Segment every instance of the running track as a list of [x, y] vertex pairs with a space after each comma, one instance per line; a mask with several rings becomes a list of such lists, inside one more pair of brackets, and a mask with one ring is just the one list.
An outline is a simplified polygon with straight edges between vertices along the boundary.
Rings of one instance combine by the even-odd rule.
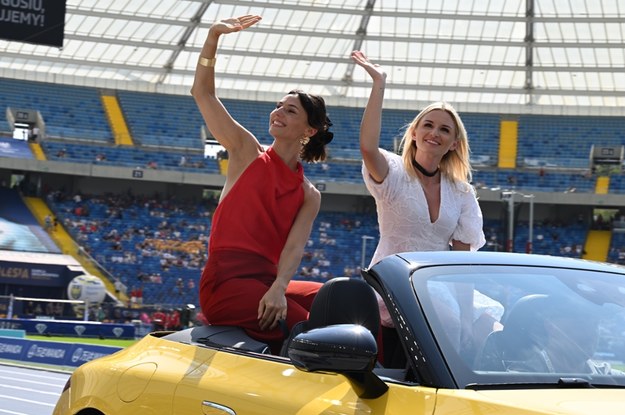
[[17, 366], [0, 363], [0, 415], [52, 415], [54, 407], [67, 380], [70, 376], [70, 372], [65, 372]]

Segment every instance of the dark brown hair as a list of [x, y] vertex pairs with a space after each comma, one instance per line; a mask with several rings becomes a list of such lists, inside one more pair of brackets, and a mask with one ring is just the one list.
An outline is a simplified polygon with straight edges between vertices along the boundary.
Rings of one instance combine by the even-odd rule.
[[303, 146], [300, 156], [303, 161], [310, 162], [316, 162], [325, 160], [327, 156], [325, 146], [331, 142], [333, 138], [333, 133], [328, 130], [333, 125], [327, 114], [325, 102], [323, 98], [319, 96], [306, 93], [300, 90], [291, 90], [288, 95], [297, 95], [307, 115], [309, 125], [317, 130], [316, 134], [310, 137], [309, 141]]

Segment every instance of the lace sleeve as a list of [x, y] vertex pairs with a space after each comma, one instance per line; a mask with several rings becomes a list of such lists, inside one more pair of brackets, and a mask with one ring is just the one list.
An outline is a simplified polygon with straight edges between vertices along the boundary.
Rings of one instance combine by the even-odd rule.
[[462, 209], [457, 227], [451, 238], [470, 245], [471, 251], [475, 251], [484, 246], [486, 242], [483, 230], [483, 219], [482, 212], [475, 194], [475, 190], [471, 186], [467, 184], [467, 189], [461, 192], [462, 202]]
[[398, 173], [403, 172], [403, 165], [400, 156], [380, 148], [381, 153], [386, 159], [389, 165], [389, 172], [382, 182], [379, 183], [372, 179], [363, 161], [362, 164], [362, 173], [363, 179], [368, 190], [375, 199], [383, 199], [388, 201], [392, 199], [395, 191], [401, 187], [398, 184], [401, 179], [402, 175]]

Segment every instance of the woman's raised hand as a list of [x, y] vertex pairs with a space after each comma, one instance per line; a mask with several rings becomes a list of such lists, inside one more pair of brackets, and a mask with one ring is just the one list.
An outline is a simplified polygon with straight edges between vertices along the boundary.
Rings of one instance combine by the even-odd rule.
[[387, 75], [380, 65], [372, 63], [362, 51], [355, 50], [351, 53], [351, 57], [354, 62], [365, 69], [372, 79], [380, 78], [385, 79]]
[[258, 15], [245, 15], [238, 17], [233, 17], [225, 19], [220, 20], [212, 24], [210, 31], [217, 35], [225, 34], [229, 33], [236, 32], [243, 30], [259, 22], [263, 18]]

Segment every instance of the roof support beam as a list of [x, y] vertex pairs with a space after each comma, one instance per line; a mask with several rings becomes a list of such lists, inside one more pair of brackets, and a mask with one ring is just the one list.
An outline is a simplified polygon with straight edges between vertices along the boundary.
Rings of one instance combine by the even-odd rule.
[[[117, 63], [106, 61], [83, 60], [79, 63], [70, 58], [53, 58], [46, 56], [33, 55], [26, 57], [21, 53], [3, 53], [3, 58], [28, 64], [43, 65], [57, 63], [75, 67], [86, 66], [86, 67], [109, 68], [115, 70], [162, 73], [164, 68], [160, 66], [147, 66]], [[507, 64], [493, 65], [485, 63], [466, 64], [460, 63], [416, 62], [405, 62], [400, 66], [409, 68], [414, 67], [440, 69], [475, 70], [486, 71], [490, 70], [519, 72], [526, 71], [527, 67], [523, 65], [513, 65]], [[561, 66], [538, 66], [532, 65], [533, 74], [540, 73], [599, 73], [618, 74], [622, 73], [622, 69], [617, 67]], [[346, 62], [345, 58], [324, 57], [312, 55], [300, 55], [295, 57], [286, 53], [276, 53], [271, 56], [271, 59], [305, 61], [331, 62], [341, 64]], [[219, 50], [227, 55], [247, 57], [267, 58], [267, 55], [261, 52], [253, 52], [222, 48]], [[378, 64], [388, 67], [395, 66], [396, 62], [389, 60], [379, 60]], [[185, 73], [185, 70], [172, 70], [172, 73]], [[190, 71], [194, 72], [195, 68]]]
[[191, 20], [191, 25], [187, 26], [184, 32], [181, 36], [175, 48], [173, 49], [171, 54], [164, 66], [165, 72], [161, 73], [156, 82], [159, 84], [164, 82], [168, 75], [170, 74], [179, 55], [185, 48], [187, 41], [200, 24], [202, 17], [212, 2], [212, 0], [201, 4]]
[[525, 46], [525, 85], [524, 87], [527, 93], [527, 104], [533, 104], [534, 98], [533, 94], [534, 90], [533, 79], [533, 70], [534, 36], [534, 0], [526, 0], [526, 25]]
[[[415, 19], [458, 20], [475, 21], [473, 20], [500, 22], [524, 22], [524, 17], [517, 15], [499, 14], [501, 15], [462, 12], [446, 13], [438, 13], [430, 11], [426, 12], [410, 11], [409, 16]], [[623, 17], [599, 16], [557, 15], [559, 16], [542, 16], [534, 18], [537, 23], [597, 23], [601, 24], [612, 23], [620, 24], [624, 21]], [[346, 7], [338, 7], [328, 6], [320, 3], [319, 5], [313, 5], [289, 4], [287, 8], [294, 11], [299, 11], [338, 14], [359, 15], [365, 15], [369, 13], [366, 7], [362, 10], [351, 9]], [[255, 0], [219, 0], [219, 5], [246, 6], [252, 8], [257, 8], [261, 5]], [[406, 11], [400, 10], [395, 11], [379, 10], [372, 14], [379, 17], [406, 17]], [[267, 9], [285, 9], [286, 5], [282, 2], [262, 2], [262, 8]], [[209, 2], [213, 0], [190, 0], [188, 1]]]
[[[367, 29], [369, 22], [371, 16], [372, 16], [375, 3], [376, 0], [368, 0], [365, 6], [365, 13], [362, 17], [360, 24], [356, 32], [356, 38], [354, 44], [353, 50], [360, 50], [365, 39], [367, 35]], [[353, 81], [353, 74], [355, 63], [351, 59], [347, 65], [347, 68], [342, 80], [345, 84], [345, 87], [341, 93], [341, 95], [346, 95], [346, 88], [350, 86]]]
[[[131, 40], [74, 34], [66, 34], [64, 39], [97, 43], [118, 45], [167, 50], [171, 49], [170, 43], [160, 43]], [[538, 42], [533, 40], [533, 49], [563, 48], [586, 49], [611, 49], [618, 52], [623, 50], [623, 44], [611, 42], [587, 42], [579, 41], [571, 42]], [[525, 48], [527, 43], [523, 41], [498, 40], [494, 39], [462, 39], [462, 45], [510, 47]], [[312, 38], [317, 37], [339, 39], [357, 39], [357, 35], [336, 33], [329, 34], [302, 30], [291, 30], [285, 29], [281, 31], [281, 36], [292, 36]], [[366, 39], [377, 42], [396, 42], [415, 43], [415, 38], [397, 36], [375, 36], [367, 35]], [[430, 37], [421, 37], [418, 42], [426, 44], [445, 45], [456, 45], [460, 42], [456, 39], [445, 39]], [[275, 35], [275, 30], [250, 28], [257, 33], [263, 33], [269, 35]], [[187, 51], [200, 51], [202, 47], [187, 47]]]

